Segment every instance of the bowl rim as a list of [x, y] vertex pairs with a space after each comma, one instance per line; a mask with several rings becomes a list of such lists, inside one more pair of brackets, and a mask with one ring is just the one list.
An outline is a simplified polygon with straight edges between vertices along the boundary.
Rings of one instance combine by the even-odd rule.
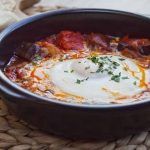
[[[4, 73], [2, 69], [0, 69], [0, 80], [1, 80], [7, 85], [1, 86], [6, 90], [2, 90], [5, 94], [11, 91], [9, 87], [13, 88], [13, 92], [10, 93], [13, 95], [17, 95], [18, 91], [21, 95], [20, 97], [21, 99], [23, 94], [25, 98], [29, 96], [33, 98], [30, 98], [25, 100], [32, 101], [38, 103], [50, 103], [54, 105], [66, 106], [69, 107], [73, 108], [96, 109], [112, 109], [126, 108], [138, 106], [143, 104], [147, 104], [150, 103], [150, 100], [146, 100], [136, 101], [130, 103], [114, 104], [82, 104], [67, 102], [62, 101], [55, 99], [53, 99], [42, 96], [35, 94], [16, 84], [12, 81], [8, 79], [8, 78]], [[135, 18], [145, 20], [150, 22], [150, 18], [144, 16], [129, 12], [116, 10], [107, 9], [103, 9], [83, 8], [76, 8], [74, 9], [63, 9], [45, 12], [41, 14], [35, 15], [28, 18], [26, 18], [18, 22], [11, 25], [5, 29], [0, 33], [0, 45], [2, 41], [2, 40], [6, 38], [12, 32], [29, 23], [40, 20], [41, 19], [49, 16], [62, 15], [76, 13], [102, 13], [124, 15], [126, 16]], [[7, 87], [7, 88], [4, 87], [8, 86]], [[15, 94], [14, 92], [15, 90]]]

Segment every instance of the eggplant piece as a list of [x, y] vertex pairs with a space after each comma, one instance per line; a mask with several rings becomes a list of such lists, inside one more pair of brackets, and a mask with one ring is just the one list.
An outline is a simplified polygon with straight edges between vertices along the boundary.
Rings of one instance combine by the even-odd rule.
[[150, 55], [150, 45], [146, 45], [144, 46], [140, 46], [139, 51], [142, 55]]
[[129, 45], [127, 43], [121, 42], [119, 43], [117, 49], [118, 47], [118, 51], [121, 51], [125, 49], [125, 48], [129, 48]]
[[29, 61], [31, 61], [34, 57], [40, 50], [40, 46], [36, 44], [27, 42], [24, 42], [16, 49], [15, 54], [18, 56], [28, 60]]

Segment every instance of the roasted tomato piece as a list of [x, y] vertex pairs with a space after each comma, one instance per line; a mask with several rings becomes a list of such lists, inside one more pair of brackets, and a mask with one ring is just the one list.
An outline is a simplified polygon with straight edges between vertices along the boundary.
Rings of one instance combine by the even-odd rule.
[[10, 79], [13, 81], [15, 81], [17, 77], [16, 72], [16, 68], [12, 66], [8, 67], [5, 69], [5, 71], [6, 74], [9, 78]]
[[109, 49], [109, 43], [110, 41], [108, 37], [106, 36], [101, 34], [91, 33], [88, 37], [88, 43], [92, 45], [96, 45], [106, 49]]
[[22, 79], [23, 79], [24, 75], [25, 77], [25, 72], [19, 68], [16, 68], [16, 72], [17, 78]]
[[61, 48], [65, 50], [82, 50], [84, 47], [83, 43], [84, 41], [84, 37], [80, 34], [82, 33], [70, 31], [61, 31], [57, 36], [57, 45]]
[[22, 79], [25, 75], [25, 71], [24, 73], [21, 69], [14, 66], [9, 66], [11, 67], [6, 68], [5, 73], [6, 71], [6, 75], [12, 80], [15, 81], [17, 79]]
[[136, 50], [142, 54], [148, 55], [150, 52], [149, 50], [150, 46], [150, 40], [148, 39], [129, 39], [128, 36], [124, 36], [126, 37], [122, 38], [118, 45], [118, 50], [120, 50], [120, 51], [126, 48], [127, 48], [131, 49]]

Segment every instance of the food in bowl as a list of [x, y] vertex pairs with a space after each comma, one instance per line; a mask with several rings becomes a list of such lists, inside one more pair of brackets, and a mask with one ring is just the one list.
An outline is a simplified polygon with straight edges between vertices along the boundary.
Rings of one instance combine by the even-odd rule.
[[8, 78], [22, 87], [36, 94], [57, 100], [75, 103], [100, 104], [103, 103], [126, 103], [150, 98], [150, 39], [144, 38], [130, 38], [129, 36], [119, 37], [101, 34], [102, 33], [97, 33], [81, 34], [80, 32], [70, 31], [61, 31], [60, 33], [51, 35], [48, 37], [39, 41], [32, 43], [23, 42], [16, 50], [13, 56], [5, 68], [4, 71]]

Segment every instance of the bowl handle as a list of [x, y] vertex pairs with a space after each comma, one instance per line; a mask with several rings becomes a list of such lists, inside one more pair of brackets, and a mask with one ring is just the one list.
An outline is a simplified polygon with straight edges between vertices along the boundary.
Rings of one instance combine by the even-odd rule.
[[24, 97], [20, 94], [19, 94], [11, 89], [6, 87], [7, 86], [4, 86], [0, 81], [0, 93], [5, 96], [9, 96], [17, 98], [21, 99], [19, 98], [23, 98]]

